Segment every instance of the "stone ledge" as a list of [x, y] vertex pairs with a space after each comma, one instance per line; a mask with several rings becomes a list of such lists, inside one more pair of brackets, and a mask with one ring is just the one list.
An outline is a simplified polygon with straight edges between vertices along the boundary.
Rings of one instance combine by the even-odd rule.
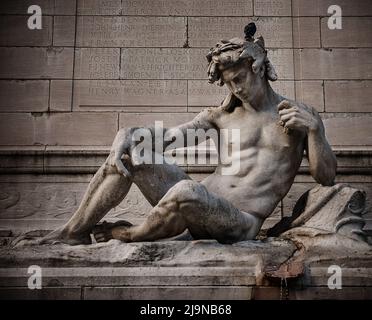
[[259, 277], [259, 267], [217, 267], [213, 266], [185, 267], [112, 267], [47, 267], [42, 269], [42, 290], [30, 290], [27, 286], [29, 275], [26, 268], [0, 268], [0, 299], [56, 299], [87, 300], [103, 299], [148, 300], [195, 300], [200, 299], [207, 300], [211, 299], [216, 300], [277, 300], [285, 298], [290, 300], [313, 299], [340, 299], [344, 300], [365, 299], [372, 299], [372, 268], [343, 268], [342, 290], [330, 290], [327, 286], [329, 275], [326, 267], [310, 267], [308, 271], [309, 277], [293, 281], [288, 278], [288, 295], [284, 298], [285, 289], [280, 287], [280, 283], [260, 282]]
[[[247, 286], [270, 287], [274, 284], [267, 281], [260, 282], [259, 280], [257, 267], [217, 267], [213, 266], [187, 267], [161, 267], [68, 267], [42, 268], [43, 287], [47, 288], [56, 287], [124, 287], [136, 286], [140, 287], [157, 286], [182, 286], [186, 287], [197, 286]], [[346, 287], [366, 287], [372, 289], [372, 268], [342, 268], [342, 285]], [[327, 288], [327, 282], [330, 275], [327, 267], [310, 267], [308, 272], [309, 276], [302, 280], [288, 280], [291, 287], [299, 289], [302, 287]], [[0, 288], [21, 287], [27, 286], [27, 282], [30, 276], [27, 272], [28, 268], [0, 268]]]
[[269, 286], [265, 287], [261, 286], [125, 286], [110, 286], [108, 287], [47, 287], [40, 290], [31, 290], [26, 287], [8, 287], [0, 288], [0, 299], [5, 300], [97, 300], [231, 300], [278, 300], [282, 299], [295, 300], [363, 300], [372, 300], [372, 287], [343, 287], [342, 290], [331, 290], [327, 287], [288, 288], [288, 296], [283, 296], [280, 287]]
[[[31, 146], [29, 147], [0, 147], [0, 173], [39, 173], [43, 174], [50, 173], [95, 173], [99, 167], [105, 160], [109, 153], [110, 147], [106, 146], [95, 146], [89, 147], [81, 146]], [[362, 147], [351, 147], [333, 148], [338, 160], [338, 173], [343, 174], [372, 174], [372, 146]], [[215, 168], [214, 164], [200, 165], [188, 165], [184, 160], [185, 165], [180, 165], [187, 173], [206, 173], [213, 172]], [[309, 174], [307, 159], [304, 159], [300, 168], [299, 173]], [[215, 152], [209, 152], [206, 157], [213, 163], [216, 158]], [[180, 161], [184, 159], [184, 153], [181, 151], [178, 157]]]

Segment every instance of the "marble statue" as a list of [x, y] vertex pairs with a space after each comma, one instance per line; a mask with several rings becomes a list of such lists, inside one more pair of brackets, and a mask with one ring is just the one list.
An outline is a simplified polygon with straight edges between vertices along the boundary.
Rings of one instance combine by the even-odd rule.
[[[308, 159], [310, 172], [316, 183], [333, 188], [336, 171], [336, 159], [326, 138], [323, 123], [317, 111], [312, 107], [284, 97], [274, 91], [269, 82], [278, 79], [275, 70], [268, 57], [263, 37], [254, 37], [257, 28], [253, 22], [244, 27], [245, 39], [235, 38], [218, 42], [207, 54], [209, 82], [227, 86], [230, 92], [219, 107], [204, 109], [191, 121], [174, 128], [164, 129], [164, 148], [168, 147], [177, 131], [186, 134], [189, 129], [215, 130], [223, 136], [222, 129], [238, 129], [240, 133], [239, 149], [230, 156], [241, 163], [238, 172], [231, 174], [222, 174], [226, 164], [220, 162], [214, 173], [199, 183], [193, 180], [176, 164], [135, 163], [133, 153], [137, 143], [132, 136], [136, 128], [121, 129], [116, 135], [108, 158], [93, 177], [78, 209], [67, 223], [43, 238], [40, 242], [45, 244], [59, 242], [74, 245], [91, 243], [91, 233], [99, 243], [115, 239], [125, 242], [135, 242], [154, 241], [179, 235], [188, 230], [193, 239], [213, 239], [224, 244], [228, 244], [255, 239], [263, 224], [290, 189], [300, 166], [304, 153]], [[144, 223], [137, 226], [125, 221], [99, 223], [104, 216], [125, 198], [133, 182], [153, 207]], [[225, 139], [221, 139], [222, 143], [232, 143]]]

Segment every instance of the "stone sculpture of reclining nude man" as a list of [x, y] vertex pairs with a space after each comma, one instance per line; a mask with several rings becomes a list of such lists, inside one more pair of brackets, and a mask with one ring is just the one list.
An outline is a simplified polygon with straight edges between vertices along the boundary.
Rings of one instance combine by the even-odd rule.
[[[205, 109], [191, 121], [175, 128], [163, 129], [170, 142], [174, 132], [179, 131], [185, 134], [188, 129], [214, 129], [221, 133], [225, 129], [240, 129], [240, 151], [230, 156], [240, 161], [240, 169], [233, 175], [222, 175], [225, 164], [220, 162], [214, 173], [199, 183], [194, 181], [177, 165], [167, 164], [134, 164], [131, 153], [135, 145], [132, 136], [134, 128], [123, 129], [118, 132], [108, 158], [92, 179], [78, 209], [67, 223], [44, 238], [41, 243], [63, 242], [74, 245], [91, 243], [90, 233], [99, 242], [117, 239], [127, 242], [150, 241], [176, 236], [188, 229], [194, 239], [215, 239], [223, 244], [255, 239], [263, 223], [290, 189], [302, 160], [304, 150], [309, 161], [309, 170], [314, 179], [322, 185], [333, 185], [336, 171], [336, 159], [326, 139], [323, 123], [317, 112], [311, 107], [285, 98], [273, 91], [269, 83], [277, 78], [274, 68], [268, 59], [263, 37], [253, 38], [257, 27], [252, 22], [245, 27], [245, 39], [235, 38], [228, 41], [222, 40], [206, 55], [209, 63], [208, 74], [210, 84], [218, 80], [220, 85], [226, 84], [230, 93], [219, 107]], [[124, 221], [99, 224], [100, 220], [126, 197], [132, 183], [136, 184], [153, 208], [144, 222], [138, 226]], [[170, 144], [164, 139], [164, 147]]]

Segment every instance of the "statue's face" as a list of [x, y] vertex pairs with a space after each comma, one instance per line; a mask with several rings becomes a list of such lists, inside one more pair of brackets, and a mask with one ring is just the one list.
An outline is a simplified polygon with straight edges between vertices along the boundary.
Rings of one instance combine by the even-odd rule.
[[246, 61], [222, 71], [222, 78], [224, 82], [233, 94], [242, 101], [247, 101], [252, 94], [252, 85], [255, 81], [257, 75], [253, 73], [250, 62], [247, 59]]

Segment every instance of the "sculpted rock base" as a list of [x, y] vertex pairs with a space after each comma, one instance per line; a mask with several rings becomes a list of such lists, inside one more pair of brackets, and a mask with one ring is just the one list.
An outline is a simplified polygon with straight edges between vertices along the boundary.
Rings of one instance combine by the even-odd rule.
[[[235, 287], [246, 286], [262, 290], [262, 288], [279, 288], [281, 280], [285, 279], [290, 291], [300, 287], [326, 287], [329, 278], [328, 267], [332, 265], [340, 266], [343, 271], [343, 285], [354, 288], [352, 293], [345, 298], [358, 298], [369, 297], [372, 293], [372, 248], [362, 230], [364, 224], [363, 215], [365, 211], [365, 192], [340, 184], [331, 187], [318, 186], [305, 193], [296, 204], [292, 217], [284, 219], [266, 232], [267, 237], [262, 236], [260, 240], [245, 241], [229, 245], [223, 245], [214, 240], [187, 241], [183, 240], [167, 240], [156, 242], [123, 243], [117, 240], [91, 245], [70, 246], [65, 244], [45, 245], [36, 245], [34, 239], [19, 240], [0, 248], [0, 272], [1, 286], [10, 287], [23, 278], [21, 274], [15, 282], [14, 273], [23, 269], [25, 284], [27, 283], [27, 266], [38, 265], [49, 272], [48, 280], [67, 285], [75, 275], [77, 284], [88, 283], [93, 286], [107, 282], [109, 273], [116, 279], [113, 284], [117, 286], [127, 286], [131, 284], [161, 286], [207, 285], [218, 288], [227, 285]], [[94, 270], [95, 277], [88, 281], [87, 275], [83, 276], [76, 270], [87, 270], [88, 276]], [[55, 270], [75, 270], [75, 274], [67, 275]], [[187, 296], [185, 289], [184, 294], [179, 294], [179, 298]], [[335, 293], [327, 288], [333, 298]], [[274, 294], [272, 298], [280, 298]]]

